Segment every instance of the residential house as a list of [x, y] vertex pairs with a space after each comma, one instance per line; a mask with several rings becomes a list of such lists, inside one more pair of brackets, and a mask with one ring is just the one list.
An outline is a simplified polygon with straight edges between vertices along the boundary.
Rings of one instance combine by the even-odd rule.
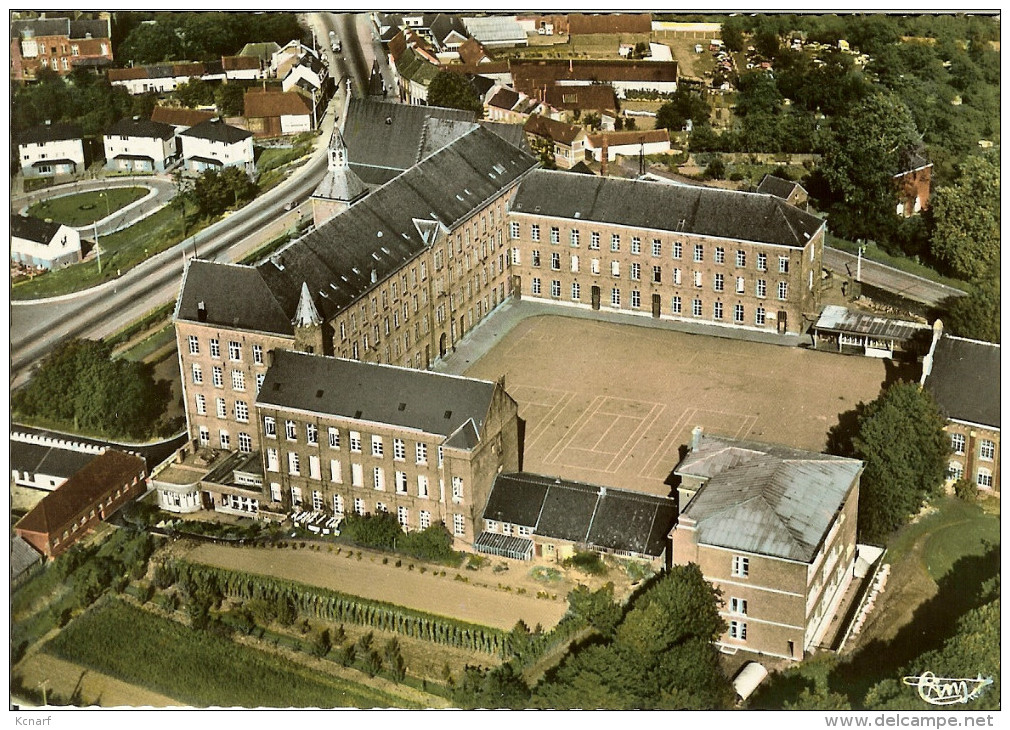
[[784, 447], [705, 434], [695, 428], [689, 452], [676, 467], [680, 512], [671, 535], [673, 565], [698, 564], [706, 580], [722, 593], [721, 613], [728, 627], [716, 643], [725, 652], [747, 651], [784, 659], [799, 660], [820, 646], [830, 646], [841, 624], [835, 622], [836, 612], [853, 578], [857, 554], [856, 534], [859, 481], [864, 465], [861, 461]]
[[676, 91], [678, 79], [678, 66], [676, 62], [645, 61], [571, 60], [534, 60], [516, 61], [509, 65], [515, 89], [534, 97], [546, 87], [557, 86], [589, 86], [595, 84], [609, 84], [620, 99], [625, 98], [628, 91], [654, 91], [662, 93], [672, 93]]
[[490, 63], [491, 59], [488, 55], [485, 48], [477, 41], [473, 38], [469, 38], [461, 44], [458, 49], [459, 58], [462, 63], [470, 65], [478, 65], [484, 63]]
[[780, 178], [767, 173], [762, 179], [756, 191], [761, 194], [769, 194], [781, 198], [790, 204], [805, 210], [809, 196], [804, 187], [797, 182]]
[[449, 54], [453, 57], [458, 57], [460, 46], [469, 39], [466, 28], [458, 16], [442, 13], [438, 13], [432, 21], [429, 34], [436, 49], [439, 54]]
[[40, 70], [47, 69], [64, 76], [76, 68], [100, 68], [111, 64], [114, 59], [111, 38], [109, 13], [100, 13], [98, 19], [41, 18], [12, 20], [10, 28], [11, 78], [15, 81], [30, 81], [36, 79]]
[[582, 127], [561, 122], [539, 115], [532, 115], [525, 121], [524, 129], [534, 150], [540, 147], [547, 149], [553, 155], [558, 168], [569, 169], [585, 158], [587, 135]]
[[605, 149], [608, 161], [614, 161], [617, 155], [628, 156], [663, 154], [670, 152], [671, 148], [668, 130], [662, 128], [651, 130], [635, 130], [616, 132], [602, 132], [588, 135], [586, 143], [586, 150], [597, 162], [601, 161]]
[[293, 40], [272, 54], [270, 64], [272, 76], [283, 79], [290, 72], [291, 68], [304, 62], [308, 63], [305, 57], [311, 57], [319, 61], [319, 55], [317, 51], [303, 44], [297, 40]]
[[421, 105], [427, 104], [427, 89], [439, 70], [438, 61], [433, 52], [429, 52], [419, 37], [409, 31], [404, 31], [393, 38], [389, 44], [391, 66], [397, 86], [400, 100], [408, 104]]
[[39, 490], [54, 491], [104, 450], [99, 445], [56, 437], [40, 433], [17, 430], [10, 433], [11, 479], [15, 485]]
[[952, 451], [948, 469], [948, 484], [962, 479], [972, 480], [982, 491], [1000, 492], [1000, 385], [1001, 375], [1000, 362], [1001, 348], [999, 344], [951, 336], [943, 332], [942, 321], [934, 322], [933, 340], [928, 355], [924, 358], [921, 385], [930, 392], [947, 420], [946, 431], [950, 434]]
[[282, 91], [288, 92], [298, 88], [310, 95], [325, 94], [327, 90], [329, 77], [327, 68], [314, 53], [305, 53], [295, 64], [291, 65], [287, 72], [282, 77]]
[[187, 169], [196, 172], [202, 172], [208, 169], [220, 169], [226, 167], [239, 167], [248, 173], [252, 172], [254, 168], [253, 136], [251, 132], [226, 124], [218, 116], [187, 129], [179, 134], [182, 144], [182, 155]]
[[898, 169], [892, 175], [896, 191], [896, 214], [908, 218], [928, 208], [931, 191], [931, 175], [933, 164], [926, 159], [923, 155], [924, 150], [907, 149], [901, 153]]
[[773, 196], [710, 188], [659, 184], [651, 182], [570, 174], [562, 171], [535, 170], [524, 178], [510, 204], [509, 239], [512, 250], [512, 290], [522, 295], [569, 306], [597, 309], [605, 307], [641, 315], [798, 334], [819, 314], [819, 290], [814, 281], [820, 275], [825, 223]]
[[549, 112], [553, 117], [567, 121], [576, 121], [576, 115], [596, 113], [604, 117], [616, 118], [618, 114], [618, 105], [613, 87], [608, 84], [591, 84], [587, 85], [548, 85], [534, 97], [550, 108]]
[[276, 75], [275, 69], [271, 67], [274, 55], [282, 49], [276, 42], [270, 41], [268, 42], [260, 42], [248, 43], [239, 51], [238, 56], [249, 57], [257, 59], [265, 74], [272, 76]]
[[310, 102], [297, 92], [266, 91], [251, 89], [244, 94], [244, 113], [249, 129], [255, 137], [272, 137], [295, 134], [311, 131], [314, 127], [313, 111]]
[[391, 40], [400, 33], [405, 26], [401, 15], [376, 11], [371, 14], [371, 20], [377, 36], [383, 48], [388, 51], [388, 47]]
[[36, 126], [17, 135], [19, 160], [22, 172], [25, 177], [35, 177], [77, 174], [85, 169], [85, 156], [81, 129], [78, 125], [70, 123], [61, 123], [51, 124], [48, 120], [45, 124]]
[[54, 491], [46, 495], [33, 509], [14, 525], [15, 533], [47, 557], [54, 558], [64, 552], [125, 504], [146, 492], [146, 463], [141, 457], [113, 449], [109, 449], [92, 460]]
[[239, 80], [253, 80], [265, 78], [267, 73], [261, 60], [253, 55], [222, 56], [221, 62], [225, 77], [228, 81]]
[[502, 557], [524, 560], [545, 559], [561, 562], [578, 551], [590, 551], [647, 561], [659, 569], [667, 568], [668, 538], [677, 518], [676, 501], [671, 498], [527, 473], [504, 473], [497, 476], [483, 512], [482, 530], [474, 544], [475, 551]]
[[481, 516], [497, 473], [518, 469], [517, 405], [501, 384], [404, 368], [277, 350], [256, 401], [265, 453], [264, 498], [277, 507], [325, 510], [335, 515], [393, 513], [404, 530], [420, 530], [442, 521], [461, 545], [471, 545], [483, 526]]
[[107, 76], [112, 85], [123, 86], [132, 95], [151, 93], [163, 94], [174, 91], [182, 84], [188, 83], [194, 79], [208, 80], [219, 80], [224, 78], [224, 73], [219, 64], [184, 62], [176, 62], [118, 69], [108, 69]]
[[528, 43], [526, 31], [517, 21], [515, 16], [488, 15], [488, 16], [465, 17], [461, 19], [468, 35], [478, 41], [483, 46], [490, 49], [499, 48], [525, 47]]
[[81, 261], [82, 251], [79, 231], [66, 225], [12, 213], [10, 218], [11, 232], [11, 260], [33, 267], [50, 270], [59, 268]]
[[513, 123], [517, 122], [522, 123], [527, 119], [511, 111], [519, 104], [522, 97], [512, 89], [504, 87], [497, 87], [487, 100], [484, 105], [486, 115], [489, 120]]
[[170, 124], [154, 122], [137, 116], [120, 120], [104, 131], [103, 140], [106, 162], [106, 169], [127, 172], [164, 172], [177, 157], [177, 146], [174, 127]]

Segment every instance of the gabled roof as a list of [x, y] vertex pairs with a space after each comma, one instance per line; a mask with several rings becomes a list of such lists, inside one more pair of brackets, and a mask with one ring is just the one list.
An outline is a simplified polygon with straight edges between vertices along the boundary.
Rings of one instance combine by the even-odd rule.
[[661, 555], [667, 546], [667, 537], [676, 520], [676, 502], [671, 498], [522, 472], [498, 475], [483, 513], [483, 519], [529, 527], [535, 535], [574, 542], [585, 546], [656, 556]]
[[432, 21], [430, 28], [430, 32], [432, 36], [440, 46], [444, 45], [448, 37], [455, 32], [464, 40], [468, 37], [465, 27], [460, 19], [456, 16], [443, 13], [438, 13]]
[[234, 144], [253, 136], [251, 132], [226, 124], [218, 118], [211, 118], [179, 133], [180, 135], [220, 142], [227, 144]]
[[924, 387], [931, 392], [942, 412], [949, 418], [1000, 429], [1000, 360], [1001, 348], [999, 344], [961, 338], [943, 334], [937, 342], [932, 355], [932, 366], [924, 380]]
[[519, 100], [520, 96], [518, 93], [511, 89], [503, 87], [496, 92], [488, 102], [488, 106], [506, 110], [511, 110]]
[[79, 125], [71, 123], [60, 122], [55, 124], [44, 124], [33, 127], [19, 134], [17, 138], [19, 144], [40, 143], [69, 140], [80, 140], [83, 134]]
[[289, 314], [281, 308], [257, 268], [246, 266], [192, 259], [187, 266], [176, 311], [176, 319], [186, 321], [201, 322], [243, 330], [293, 336], [292, 318], [294, 310]]
[[225, 71], [242, 70], [260, 70], [260, 62], [259, 58], [249, 55], [240, 55], [235, 56], [226, 56], [222, 57], [221, 62], [222, 66]]
[[176, 108], [157, 106], [153, 110], [151, 118], [152, 122], [157, 122], [169, 124], [175, 126], [180, 126], [191, 127], [213, 118], [215, 114], [211, 112], [181, 108]]
[[606, 111], [614, 112], [618, 107], [614, 90], [610, 84], [594, 84], [584, 85], [548, 85], [545, 93], [540, 93], [539, 97], [553, 108], [561, 110]]
[[804, 193], [808, 192], [798, 182], [790, 181], [767, 173], [762, 179], [757, 189], [757, 193], [774, 195], [786, 201], [797, 189]]
[[541, 137], [548, 137], [553, 141], [571, 144], [581, 135], [585, 134], [582, 127], [569, 124], [538, 115], [532, 115], [525, 121], [524, 128], [526, 133]]
[[175, 134], [175, 130], [171, 125], [135, 117], [127, 117], [116, 122], [104, 131], [104, 136], [118, 135], [122, 136], [161, 139], [171, 139]]
[[697, 444], [674, 470], [677, 475], [700, 478], [705, 482], [687, 505], [682, 507], [681, 516], [695, 522], [698, 543], [804, 562], [813, 560], [863, 468], [861, 461], [778, 446], [701, 434]]
[[11, 236], [34, 242], [43, 245], [49, 245], [62, 227], [61, 223], [50, 222], [34, 217], [21, 215], [12, 213], [10, 217]]
[[823, 221], [775, 197], [713, 188], [670, 185], [644, 181], [576, 175], [559, 171], [537, 170], [524, 178], [513, 199], [511, 210], [515, 212], [535, 212], [540, 215], [616, 224], [691, 234], [758, 242], [801, 248], [824, 226]]
[[11, 469], [26, 474], [42, 474], [67, 479], [95, 458], [96, 454], [48, 444], [37, 443], [10, 438]]
[[605, 141], [608, 146], [637, 145], [643, 143], [670, 142], [668, 129], [661, 128], [652, 130], [635, 130], [615, 132], [603, 132], [588, 135], [588, 146], [597, 149], [601, 149]]
[[412, 369], [275, 349], [273, 360], [256, 400], [258, 407], [274, 407], [397, 426], [448, 437], [471, 419], [481, 431], [497, 386], [491, 382]]
[[34, 19], [11, 20], [10, 35], [11, 39], [20, 38], [28, 32], [36, 37], [45, 36], [69, 36], [70, 30], [70, 22], [68, 18], [40, 18]]
[[12, 578], [16, 578], [33, 565], [39, 563], [43, 560], [43, 556], [29, 543], [17, 535], [13, 535], [11, 539], [10, 569]]
[[148, 69], [140, 65], [135, 67], [119, 68], [112, 68], [107, 70], [107, 77], [110, 82], [145, 79], [150, 78]]
[[533, 154], [529, 146], [524, 130], [523, 124], [515, 123], [484, 121], [478, 123], [488, 129], [512, 145], [531, 155]]
[[[458, 109], [390, 103], [371, 99], [352, 98], [349, 103], [343, 126], [343, 136], [347, 146], [350, 166], [366, 184], [381, 185], [417, 163], [421, 158], [429, 119], [451, 120], [472, 123], [476, 120], [473, 112]], [[461, 134], [470, 130], [458, 126], [456, 132]]]
[[526, 33], [513, 16], [501, 16], [463, 17], [462, 21], [469, 35], [475, 38], [484, 44], [492, 43], [503, 44], [524, 44], [527, 40]]
[[479, 99], [484, 99], [490, 90], [494, 87], [496, 82], [492, 79], [483, 75], [473, 74], [467, 74], [466, 77], [477, 94]]
[[827, 305], [823, 309], [813, 328], [818, 331], [854, 334], [905, 342], [913, 338], [926, 334], [928, 339], [929, 326], [924, 324], [868, 314], [852, 310], [836, 305]]
[[461, 61], [466, 64], [478, 64], [483, 59], [488, 58], [487, 53], [483, 46], [475, 38], [469, 38], [462, 43], [458, 50]]
[[900, 152], [897, 163], [897, 167], [892, 174], [896, 177], [910, 173], [923, 168], [932, 166], [925, 156], [925, 147], [908, 148]]
[[244, 94], [244, 117], [249, 118], [267, 118], [285, 116], [302, 116], [311, 114], [311, 109], [307, 100], [297, 92], [267, 91], [251, 89]]
[[265, 62], [269, 62], [273, 54], [280, 51], [280, 47], [276, 42], [271, 41], [267, 42], [248, 43], [240, 50], [238, 56], [244, 56], [253, 57]]
[[172, 64], [172, 75], [176, 77], [200, 77], [207, 73], [207, 69], [204, 63], [198, 62], [183, 62]]
[[110, 30], [110, 20], [84, 20], [71, 20], [69, 24], [69, 38], [74, 39], [99, 38], [109, 39], [111, 35]]
[[44, 534], [50, 534], [63, 529], [84, 510], [92, 505], [108, 491], [131, 483], [134, 478], [139, 478], [146, 470], [144, 459], [118, 450], [109, 449], [88, 463], [56, 490], [48, 494], [26, 515], [15, 525], [15, 529]]
[[676, 82], [678, 78], [678, 62], [606, 60], [574, 60], [530, 60], [513, 62], [510, 66], [515, 88], [529, 95], [534, 95], [537, 89], [564, 80], [594, 83], [631, 82]]

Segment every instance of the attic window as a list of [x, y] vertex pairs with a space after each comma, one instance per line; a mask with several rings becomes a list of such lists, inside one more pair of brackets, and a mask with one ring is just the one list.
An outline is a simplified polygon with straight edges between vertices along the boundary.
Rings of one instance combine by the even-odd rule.
[[356, 410], [355, 413], [354, 418], [356, 419], [360, 419], [362, 415], [362, 411], [360, 410]]
[[324, 390], [320, 389], [316, 391], [316, 396], [317, 398], [321, 398], [323, 395], [324, 394]]
[[493, 170], [500, 174], [505, 174], [506, 170], [503, 166], [499, 164], [495, 164], [494, 166], [493, 164]]
[[404, 411], [406, 407], [406, 403], [402, 402], [398, 404], [398, 411], [402, 412], [403, 411]]
[[452, 410], [448, 410], [444, 412], [444, 419], [450, 419], [452, 415]]
[[461, 195], [457, 194], [456, 195], [455, 197], [458, 198], [456, 199], [462, 202], [463, 201], [463, 197]]
[[378, 255], [374, 252], [372, 252], [371, 255], [374, 260], [379, 261], [380, 259]]
[[385, 246], [379, 248], [386, 254], [389, 255], [391, 255], [391, 253]]

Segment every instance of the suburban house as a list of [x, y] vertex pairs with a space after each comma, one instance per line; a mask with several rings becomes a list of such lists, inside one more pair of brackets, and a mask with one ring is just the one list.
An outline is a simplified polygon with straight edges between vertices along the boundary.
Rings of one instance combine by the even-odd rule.
[[524, 130], [534, 150], [538, 145], [545, 145], [553, 156], [558, 167], [564, 169], [570, 169], [585, 158], [587, 135], [583, 127], [556, 121], [546, 116], [534, 115], [528, 118], [524, 125]]
[[288, 92], [298, 88], [309, 94], [323, 94], [328, 80], [328, 72], [326, 67], [314, 53], [305, 53], [296, 63], [292, 65], [283, 76], [279, 76], [282, 80], [282, 91]]
[[176, 158], [177, 148], [174, 127], [169, 124], [150, 121], [136, 117], [120, 119], [105, 131], [103, 139], [107, 169], [128, 172], [164, 172]]
[[473, 546], [477, 552], [521, 560], [544, 559], [562, 561], [578, 551], [591, 551], [648, 561], [660, 569], [667, 567], [668, 537], [677, 517], [676, 501], [672, 498], [577, 482], [528, 473], [504, 473], [497, 476], [483, 512], [483, 526]]
[[931, 190], [931, 175], [933, 164], [926, 159], [923, 155], [924, 150], [907, 149], [901, 155], [898, 169], [892, 176], [895, 185], [897, 201], [896, 206], [896, 214], [907, 218], [917, 214], [928, 207]]
[[262, 62], [258, 57], [251, 55], [223, 56], [221, 60], [225, 76], [228, 81], [237, 80], [254, 80], [264, 78], [267, 73]]
[[11, 78], [16, 81], [32, 81], [41, 69], [49, 69], [63, 76], [76, 68], [100, 68], [111, 64], [114, 60], [111, 39], [110, 14], [101, 12], [98, 19], [41, 18], [12, 20], [10, 28]]
[[518, 92], [506, 87], [498, 87], [483, 104], [488, 118], [495, 121], [516, 122], [524, 122], [526, 118], [512, 113], [513, 108], [519, 104], [521, 98]]
[[309, 132], [313, 129], [313, 113], [310, 102], [297, 92], [266, 91], [251, 89], [244, 94], [244, 113], [248, 126], [254, 137], [271, 137]]
[[144, 494], [146, 490], [146, 467], [144, 458], [113, 449], [109, 449], [93, 459], [58, 488], [47, 495], [14, 526], [15, 533], [47, 557], [54, 558], [68, 549], [97, 525], [133, 499]]
[[513, 293], [568, 306], [597, 309], [602, 307], [648, 316], [798, 334], [817, 318], [820, 292], [814, 281], [820, 275], [825, 222], [772, 196], [719, 189], [573, 174], [561, 171], [535, 170], [524, 178], [510, 203], [508, 240], [512, 250], [511, 280]]
[[760, 182], [756, 191], [761, 194], [769, 194], [778, 197], [795, 206], [805, 209], [809, 196], [805, 188], [797, 182], [783, 179], [767, 173]]
[[824, 307], [811, 332], [814, 349], [825, 349], [847, 354], [859, 354], [869, 357], [894, 358], [896, 353], [906, 353], [912, 357], [924, 354], [929, 348], [931, 328], [925, 324], [874, 315], [851, 310], [837, 305], [829, 305]]
[[796, 661], [817, 647], [834, 643], [829, 633], [840, 627], [832, 621], [854, 573], [857, 553], [856, 532], [859, 481], [864, 465], [861, 461], [778, 446], [709, 435], [695, 427], [689, 452], [675, 469], [680, 511], [671, 535], [673, 564], [697, 563], [706, 579], [722, 592], [722, 614], [729, 628], [716, 642], [724, 652], [748, 651]]
[[33, 177], [77, 174], [85, 169], [85, 156], [81, 129], [78, 125], [70, 123], [60, 123], [52, 124], [48, 122], [29, 129], [17, 136], [20, 167], [25, 177]]
[[50, 270], [79, 262], [82, 257], [81, 241], [79, 231], [66, 225], [31, 217], [12, 213], [10, 218], [11, 234], [11, 260], [30, 266]]
[[605, 149], [608, 161], [614, 161], [618, 155], [627, 156], [662, 154], [670, 152], [671, 148], [668, 129], [662, 129], [636, 131], [602, 132], [587, 135], [586, 149], [597, 162], [601, 161]]
[[431, 23], [429, 34], [438, 54], [448, 54], [452, 57], [458, 57], [458, 52], [463, 43], [469, 39], [466, 28], [458, 16], [442, 13], [438, 13]]
[[924, 358], [921, 385], [931, 393], [948, 422], [946, 430], [950, 435], [952, 450], [948, 471], [948, 482], [952, 484], [963, 478], [972, 481], [982, 490], [1000, 491], [1000, 345], [943, 334], [941, 321], [934, 322], [933, 341], [928, 355]]
[[52, 491], [60, 486], [103, 451], [103, 447], [91, 443], [75, 441], [35, 432], [12, 431], [10, 435], [10, 446], [12, 481], [15, 485], [39, 490]]
[[215, 117], [182, 131], [179, 135], [182, 142], [182, 155], [188, 170], [199, 172], [209, 169], [220, 169], [226, 167], [239, 167], [250, 174], [254, 169], [253, 136], [251, 132], [227, 124]]

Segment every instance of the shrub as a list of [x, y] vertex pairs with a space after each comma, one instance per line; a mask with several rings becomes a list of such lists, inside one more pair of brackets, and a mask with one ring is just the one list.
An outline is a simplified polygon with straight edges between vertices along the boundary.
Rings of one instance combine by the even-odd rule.
[[967, 502], [975, 502], [978, 498], [978, 488], [976, 484], [969, 479], [962, 478], [954, 484], [954, 491], [956, 496], [960, 499]]
[[564, 560], [563, 565], [567, 568], [573, 567], [585, 573], [592, 575], [603, 575], [607, 573], [607, 568], [599, 554], [589, 551], [577, 552], [571, 557]]

